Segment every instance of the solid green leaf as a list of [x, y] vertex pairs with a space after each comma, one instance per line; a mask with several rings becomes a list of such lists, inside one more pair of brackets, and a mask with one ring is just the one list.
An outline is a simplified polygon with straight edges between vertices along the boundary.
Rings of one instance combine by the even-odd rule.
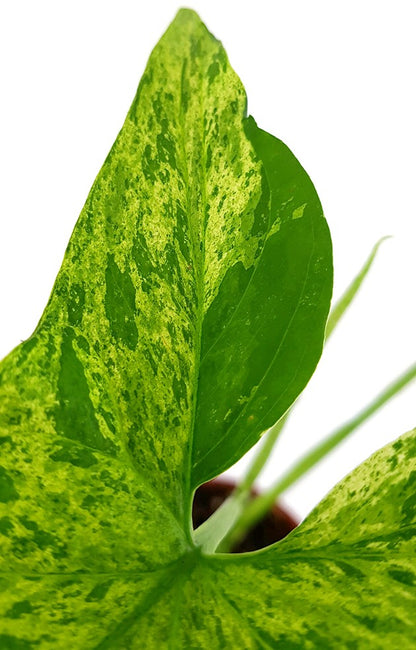
[[266, 239], [255, 266], [247, 270], [239, 263], [227, 272], [215, 300], [207, 311], [202, 332], [202, 354], [200, 362], [194, 438], [192, 473], [195, 485], [214, 476], [240, 458], [259, 438], [261, 434], [276, 422], [293, 402], [312, 374], [322, 347], [323, 338], [321, 328], [328, 312], [332, 279], [330, 240], [318, 197], [310, 180], [294, 156], [282, 142], [257, 127], [250, 117], [245, 123], [245, 130], [263, 164], [270, 191], [270, 218]]
[[[320, 355], [331, 290], [331, 245], [319, 202], [306, 174], [284, 145], [245, 118], [245, 94], [219, 43], [211, 36], [193, 12], [182, 10], [153, 52], [124, 125], [92, 189], [72, 237], [46, 310], [33, 336], [11, 353], [0, 366], [0, 545], [1, 648], [90, 649], [268, 647], [282, 634], [276, 590], [287, 580], [289, 596], [301, 581], [304, 595], [312, 584], [305, 556], [290, 573], [285, 558], [297, 559], [299, 534], [266, 552], [243, 557], [203, 556], [192, 538], [190, 511], [194, 488], [241, 456], [288, 407], [306, 383]], [[309, 646], [318, 648], [300, 609], [292, 608], [287, 639], [305, 632]], [[387, 492], [407, 475], [408, 465], [396, 464]], [[306, 523], [306, 554], [317, 545]], [[260, 618], [253, 622], [245, 613], [251, 599]], [[323, 569], [322, 580], [332, 584], [338, 575]], [[390, 520], [392, 535], [397, 535], [396, 519]]]

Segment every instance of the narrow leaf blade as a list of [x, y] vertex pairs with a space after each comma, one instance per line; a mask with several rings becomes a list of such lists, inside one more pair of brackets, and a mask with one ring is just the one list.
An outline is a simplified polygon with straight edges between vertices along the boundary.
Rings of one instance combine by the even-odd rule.
[[376, 243], [367, 259], [359, 272], [338, 300], [331, 310], [329, 315], [326, 330], [326, 340], [330, 337], [339, 322], [356, 296], [361, 286], [368, 274], [372, 266], [381, 244], [390, 237], [387, 236], [382, 238]]

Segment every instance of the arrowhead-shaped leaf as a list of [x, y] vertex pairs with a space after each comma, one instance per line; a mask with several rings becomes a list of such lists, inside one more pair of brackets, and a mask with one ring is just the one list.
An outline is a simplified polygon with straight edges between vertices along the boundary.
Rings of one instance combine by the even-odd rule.
[[[369, 564], [355, 566], [360, 541], [375, 531], [362, 524], [352, 544], [340, 542], [340, 525], [363, 507], [364, 517], [372, 506], [359, 497], [353, 511], [346, 504], [342, 486], [287, 542], [251, 557], [203, 556], [193, 542], [190, 513], [194, 488], [232, 464], [285, 412], [309, 379], [320, 355], [331, 290], [331, 245], [318, 198], [307, 175], [287, 148], [245, 116], [245, 93], [222, 48], [191, 11], [182, 10], [154, 50], [125, 123], [93, 187], [74, 232], [45, 313], [33, 336], [10, 354], [0, 366], [0, 482], [1, 601], [0, 646], [4, 648], [58, 648], [247, 647], [271, 647], [277, 639], [323, 648], [317, 641], [334, 632], [330, 622], [318, 633], [326, 604], [333, 615], [335, 600], [353, 581], [353, 595], [371, 585], [371, 619], [384, 589], [383, 575], [375, 589]], [[384, 487], [374, 491], [363, 469], [364, 485], [386, 511], [395, 548], [401, 549], [395, 509], [385, 505], [405, 480], [408, 465], [392, 466]], [[380, 553], [395, 574], [394, 585], [410, 581], [411, 569], [381, 540]], [[348, 609], [338, 634], [354, 633], [352, 609]], [[403, 634], [406, 606], [384, 610], [401, 620], [397, 634]], [[321, 585], [315, 617], [307, 622]], [[325, 545], [319, 543], [320, 530], [325, 530]], [[411, 436], [402, 443], [410, 450]], [[333, 563], [339, 548], [341, 561]]]

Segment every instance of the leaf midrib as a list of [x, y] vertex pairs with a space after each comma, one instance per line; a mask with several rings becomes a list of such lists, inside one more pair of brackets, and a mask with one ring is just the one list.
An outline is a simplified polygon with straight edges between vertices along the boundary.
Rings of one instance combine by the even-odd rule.
[[144, 602], [135, 607], [131, 612], [118, 623], [112, 632], [111, 632], [94, 647], [94, 650], [104, 650], [107, 648], [111, 650], [114, 648], [113, 642], [119, 639], [138, 621], [164, 596], [188, 580], [196, 566], [195, 557], [194, 553], [187, 556], [188, 561], [184, 567], [183, 557], [174, 562], [170, 571], [167, 571], [166, 575], [162, 576], [154, 588], [147, 595]]
[[[199, 118], [199, 124], [201, 139], [201, 212], [199, 216], [198, 227], [199, 242], [192, 237], [192, 243], [196, 284], [197, 305], [195, 335], [194, 374], [191, 381], [192, 385], [192, 410], [189, 437], [189, 447], [188, 456], [186, 460], [185, 479], [184, 512], [190, 512], [192, 507], [192, 487], [191, 483], [195, 425], [196, 421], [198, 386], [201, 361], [201, 344], [204, 313], [205, 245], [204, 211], [206, 206], [206, 147], [204, 123], [204, 113], [205, 95], [203, 91], [204, 78], [199, 65], [199, 107], [200, 111]], [[185, 145], [184, 120], [183, 104], [181, 96], [180, 109], [180, 116], [182, 151], [184, 158], [184, 166], [186, 173], [187, 207], [187, 216], [191, 235], [192, 231], [190, 207], [190, 193], [189, 176]], [[198, 244], [201, 245], [200, 254], [197, 263]]]

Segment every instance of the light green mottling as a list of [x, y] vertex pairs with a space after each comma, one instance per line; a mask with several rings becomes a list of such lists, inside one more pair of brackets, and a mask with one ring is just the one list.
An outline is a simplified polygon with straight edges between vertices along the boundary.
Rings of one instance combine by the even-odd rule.
[[306, 204], [302, 204], [302, 205], [293, 210], [292, 215], [292, 219], [298, 219], [303, 217], [304, 209], [305, 211]]
[[[2, 577], [2, 589], [5, 595], [0, 594], [0, 609], [4, 614], [1, 626], [1, 633], [31, 642], [42, 650], [75, 650], [110, 648], [114, 650], [123, 646], [111, 641], [111, 637], [128, 635], [129, 629], [141, 612], [147, 612], [155, 602], [158, 602], [177, 576], [177, 567], [171, 567], [164, 570], [141, 574], [137, 572], [95, 574], [92, 570], [88, 575], [70, 574], [43, 576], [41, 580], [33, 576], [16, 576], [12, 574]], [[23, 609], [18, 603], [30, 603], [30, 612], [27, 605]], [[2, 645], [2, 650], [8, 650], [7, 646]], [[135, 647], [142, 647], [139, 642]], [[122, 634], [117, 634], [118, 628]]]
[[[381, 539], [376, 551], [402, 600], [399, 607], [390, 598], [383, 612], [401, 619], [389, 638], [406, 633], [407, 583], [413, 575], [406, 557], [399, 557], [401, 524], [414, 516], [412, 501], [400, 521], [396, 517], [407, 469], [402, 457], [413, 438], [406, 438], [396, 454], [376, 458], [391, 465], [391, 479], [375, 485], [373, 500], [358, 499], [352, 513], [345, 504], [345, 488], [339, 488], [295, 536], [268, 551], [245, 557], [203, 557], [191, 538], [190, 509], [194, 487], [240, 457], [291, 404], [310, 377], [320, 354], [331, 291], [331, 246], [319, 201], [307, 175], [286, 147], [245, 117], [246, 95], [219, 42], [212, 37], [193, 12], [182, 9], [153, 52], [124, 125], [92, 189], [73, 234], [47, 307], [34, 335], [15, 350], [0, 365], [0, 611], [0, 647], [4, 650], [39, 648], [43, 650], [129, 650], [145, 648], [272, 648], [286, 629], [287, 647], [321, 647], [338, 602], [347, 609], [338, 635], [363, 631], [360, 622], [354, 624], [345, 585], [359, 593], [372, 587], [370, 618], [383, 589], [369, 568], [372, 549], [361, 558], [361, 544], [368, 527], [356, 526], [357, 537], [342, 541], [336, 532], [361, 510], [376, 533], [376, 517], [388, 517], [394, 546]], [[366, 472], [360, 479], [347, 479], [357, 491], [370, 488]], [[298, 205], [304, 206], [303, 219], [291, 218]], [[302, 615], [312, 611], [310, 624]]]
[[416, 646], [416, 628], [414, 624], [416, 605], [416, 432], [413, 431], [377, 452], [336, 486], [303, 523], [283, 541], [264, 551], [243, 556], [215, 556], [208, 560], [214, 585], [221, 583], [221, 595], [233, 604], [251, 630], [259, 632], [267, 647], [324, 649], [329, 648], [383, 649], [400, 648], [410, 650]]
[[101, 573], [92, 571], [67, 575], [19, 575], [15, 572], [1, 572], [0, 606], [5, 612], [1, 632], [29, 641], [39, 639], [42, 650], [66, 648], [70, 638], [73, 648], [136, 650], [143, 648], [194, 648], [212, 650], [227, 648], [307, 648], [311, 650], [339, 648], [412, 649], [416, 641], [414, 614], [416, 602], [415, 542], [416, 536], [416, 432], [411, 432], [378, 452], [336, 486], [299, 528], [284, 540], [262, 551], [238, 556], [222, 555], [202, 557], [195, 551], [161, 569], [143, 573], [133, 570]]
[[[105, 462], [137, 472], [146, 489], [189, 535], [189, 514], [193, 488], [205, 478], [230, 464], [256, 441], [268, 424], [260, 415], [264, 410], [273, 420], [297, 396], [312, 372], [320, 353], [331, 284], [331, 243], [313, 186], [299, 165], [289, 178], [291, 199], [299, 181], [307, 184], [312, 213], [302, 229], [265, 239], [274, 220], [284, 221], [284, 197], [271, 209], [264, 151], [256, 155], [260, 133], [253, 121], [244, 120], [246, 100], [242, 84], [230, 66], [221, 44], [212, 37], [193, 12], [181, 11], [153, 52], [122, 130], [94, 184], [72, 236], [48, 305], [34, 335], [4, 360], [1, 369], [0, 395], [5, 433], [10, 434], [8, 417], [18, 418], [8, 461], [12, 466], [24, 440], [28, 459], [37, 448], [38, 475], [62, 466], [65, 454], [72, 454], [69, 470], [83, 472], [88, 483]], [[296, 382], [286, 360], [272, 370], [280, 385], [256, 393], [257, 404], [250, 405], [250, 395], [268, 371], [270, 356], [275, 351], [303, 356], [306, 348], [308, 357]], [[288, 323], [296, 311], [303, 315], [315, 340], [303, 341], [304, 329], [288, 333]], [[289, 274], [295, 286], [284, 294], [282, 285]], [[309, 272], [311, 261], [319, 257], [318, 275]], [[224, 357], [225, 336], [234, 340]], [[205, 459], [207, 440], [215, 452]], [[244, 410], [252, 410], [247, 429]], [[236, 422], [232, 436], [223, 432]], [[258, 333], [260, 319], [264, 324], [262, 337]], [[273, 293], [266, 286], [273, 278]], [[223, 401], [228, 386], [229, 404]], [[232, 417], [223, 419], [230, 407]], [[299, 250], [294, 258], [290, 247]]]

